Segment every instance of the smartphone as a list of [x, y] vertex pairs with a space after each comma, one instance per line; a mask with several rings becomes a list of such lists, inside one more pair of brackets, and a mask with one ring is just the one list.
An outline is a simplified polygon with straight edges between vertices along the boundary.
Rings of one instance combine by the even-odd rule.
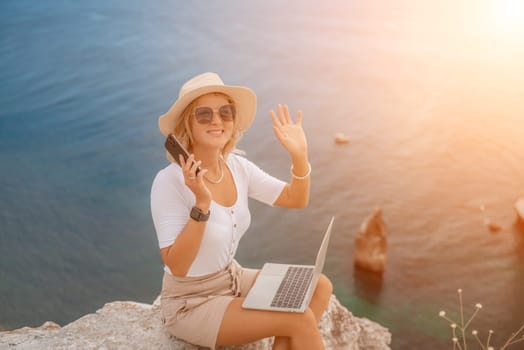
[[[178, 164], [181, 165], [179, 159], [179, 155], [182, 155], [186, 163], [189, 156], [189, 154], [187, 150], [186, 150], [180, 142], [173, 134], [169, 134], [166, 139], [165, 143], [165, 147], [167, 150]], [[201, 169], [199, 166], [196, 171], [197, 176]]]

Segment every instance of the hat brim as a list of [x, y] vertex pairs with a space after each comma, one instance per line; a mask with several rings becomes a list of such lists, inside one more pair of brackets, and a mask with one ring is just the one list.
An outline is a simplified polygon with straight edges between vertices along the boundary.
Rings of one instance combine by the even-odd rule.
[[188, 105], [197, 98], [203, 95], [216, 92], [223, 93], [229, 96], [234, 100], [237, 112], [237, 125], [240, 131], [246, 131], [252, 123], [256, 113], [256, 95], [250, 88], [239, 86], [217, 85], [210, 85], [195, 89], [179, 98], [171, 107], [167, 112], [159, 117], [158, 122], [159, 128], [162, 134], [167, 137], [168, 134], [173, 132], [176, 120]]

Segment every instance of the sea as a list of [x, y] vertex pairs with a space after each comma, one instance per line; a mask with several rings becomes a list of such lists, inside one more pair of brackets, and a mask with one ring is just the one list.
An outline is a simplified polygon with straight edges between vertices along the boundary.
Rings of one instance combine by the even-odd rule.
[[[273, 134], [269, 113], [278, 103], [287, 104], [293, 115], [302, 110], [312, 172], [311, 202], [307, 209], [282, 209], [250, 201], [252, 224], [240, 244], [236, 259], [246, 267], [260, 268], [266, 261], [312, 264], [329, 219], [336, 216], [324, 272], [332, 280], [336, 296], [355, 316], [367, 318], [388, 328], [392, 335], [391, 349], [452, 349], [452, 330], [440, 311], [460, 324], [462, 310], [465, 321], [481, 306], [467, 330], [476, 329], [482, 342], [493, 329], [491, 344], [498, 348], [524, 323], [524, 226], [516, 220], [515, 201], [524, 195], [524, 17], [518, 1], [322, 1], [64, 1], [7, 0], [0, 2], [0, 326], [3, 330], [40, 325], [49, 320], [63, 326], [118, 299], [152, 303], [159, 294], [163, 270], [150, 211], [150, 187], [157, 172], [168, 164], [156, 120], [176, 101], [180, 86], [192, 76], [208, 71], [218, 73], [227, 84], [249, 86], [259, 97], [256, 119], [239, 144], [246, 156], [270, 174], [288, 181], [290, 159]], [[387, 264], [382, 275], [353, 268], [354, 241], [361, 225], [376, 208], [380, 208], [387, 231]], [[337, 132], [348, 136], [348, 145], [333, 142]]]

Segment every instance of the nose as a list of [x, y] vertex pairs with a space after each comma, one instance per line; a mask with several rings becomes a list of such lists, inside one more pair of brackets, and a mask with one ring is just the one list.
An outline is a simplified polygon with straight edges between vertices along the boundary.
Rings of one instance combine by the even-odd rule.
[[220, 116], [219, 112], [215, 110], [213, 110], [213, 117], [211, 121], [211, 124], [215, 124], [217, 119], [220, 122], [222, 122], [222, 118]]

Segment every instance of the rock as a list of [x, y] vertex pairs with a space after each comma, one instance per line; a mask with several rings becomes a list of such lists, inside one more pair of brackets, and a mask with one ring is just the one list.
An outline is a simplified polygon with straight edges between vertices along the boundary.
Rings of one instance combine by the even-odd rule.
[[490, 221], [487, 224], [488, 229], [493, 233], [494, 233], [498, 232], [502, 230], [502, 227], [499, 225]]
[[[63, 327], [51, 322], [46, 322], [42, 326], [34, 328], [26, 327], [10, 331], [0, 332], [0, 348], [32, 350], [43, 349], [110, 349], [203, 350], [203, 348], [186, 343], [169, 335], [161, 321], [159, 298], [152, 305], [133, 302], [116, 301], [106, 304], [95, 313], [86, 315]], [[367, 319], [354, 317], [333, 295], [319, 325], [327, 350], [357, 350], [361, 349], [372, 350], [390, 349], [391, 335], [387, 329]], [[267, 338], [250, 344], [220, 348], [220, 350], [271, 350], [272, 338]]]
[[347, 136], [342, 133], [336, 133], [334, 136], [335, 143], [338, 144], [345, 144], [349, 143], [349, 139]]
[[520, 197], [515, 203], [515, 207], [517, 214], [517, 220], [521, 222], [522, 223], [524, 223], [524, 197]]
[[319, 326], [327, 350], [371, 350], [390, 349], [389, 345], [391, 342], [391, 334], [387, 329], [368, 319], [355, 317], [343, 306], [339, 302], [333, 294], [329, 305], [321, 320]]
[[375, 272], [383, 272], [385, 268], [387, 253], [387, 233], [386, 226], [382, 218], [381, 210], [380, 208], [376, 208], [371, 215], [367, 217], [361, 225], [360, 229], [355, 239], [354, 256], [354, 263], [356, 267]]
[[485, 226], [490, 230], [490, 232], [494, 233], [498, 232], [502, 230], [502, 227], [499, 225], [493, 222], [487, 217], [486, 212], [485, 214], [486, 209], [485, 205], [480, 205], [480, 209], [482, 213], [483, 217], [483, 221]]

